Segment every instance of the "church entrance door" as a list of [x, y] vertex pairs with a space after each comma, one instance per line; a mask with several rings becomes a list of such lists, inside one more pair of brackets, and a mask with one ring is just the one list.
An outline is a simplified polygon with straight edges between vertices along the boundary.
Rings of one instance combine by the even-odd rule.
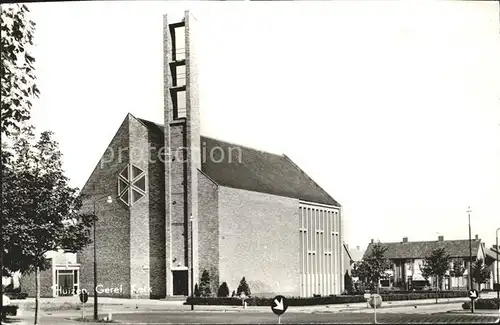
[[188, 271], [186, 270], [174, 270], [173, 273], [173, 295], [188, 296]]

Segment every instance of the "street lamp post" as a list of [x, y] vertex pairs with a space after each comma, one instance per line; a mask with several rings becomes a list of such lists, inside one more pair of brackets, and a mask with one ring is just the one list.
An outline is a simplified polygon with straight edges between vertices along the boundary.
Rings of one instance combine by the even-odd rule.
[[[469, 260], [469, 286], [469, 290], [471, 290], [473, 289], [472, 280], [472, 251], [471, 236], [471, 232], [470, 213], [472, 212], [469, 206], [467, 210], [468, 216], [469, 236], [469, 255], [470, 253]], [[474, 302], [475, 301], [471, 300], [471, 313], [474, 313]]]
[[109, 196], [105, 195], [100, 197], [94, 198], [93, 203], [93, 259], [93, 268], [94, 266], [93, 273], [94, 281], [93, 285], [94, 289], [94, 320], [98, 321], [98, 294], [96, 289], [97, 285], [97, 268], [96, 247], [96, 218], [97, 220], [96, 211], [96, 203], [100, 200], [106, 197], [107, 197], [106, 203], [112, 203], [112, 199], [111, 196]]
[[194, 242], [193, 233], [194, 235], [193, 226], [194, 222], [193, 221], [193, 216], [190, 217], [191, 237], [191, 262], [190, 260], [191, 268], [191, 295], [192, 301], [191, 306], [191, 310], [194, 310], [194, 300], [193, 302], [194, 294], [194, 248], [193, 244]]
[[[500, 229], [499, 227], [496, 231], [496, 265], [497, 291], [497, 299], [499, 299], [500, 301], [500, 283], [499, 264], [500, 264], [499, 257], [499, 250], [500, 250], [498, 238], [498, 233]], [[500, 306], [499, 304], [499, 308], [500, 310]]]

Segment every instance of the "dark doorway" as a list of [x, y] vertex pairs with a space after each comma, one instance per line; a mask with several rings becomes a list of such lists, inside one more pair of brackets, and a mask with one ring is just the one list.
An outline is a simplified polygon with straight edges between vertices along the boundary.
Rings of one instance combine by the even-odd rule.
[[60, 274], [58, 275], [59, 291], [59, 296], [72, 296], [74, 292], [73, 285], [74, 282], [73, 273], [69, 274]]
[[186, 270], [179, 270], [175, 271], [171, 271], [173, 272], [173, 295], [189, 296], [188, 295], [188, 271]]

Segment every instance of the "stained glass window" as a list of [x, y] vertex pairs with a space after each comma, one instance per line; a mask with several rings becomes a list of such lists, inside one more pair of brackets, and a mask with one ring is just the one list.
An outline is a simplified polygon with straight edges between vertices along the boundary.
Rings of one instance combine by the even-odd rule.
[[128, 164], [120, 173], [118, 179], [118, 194], [120, 199], [126, 204], [130, 206], [146, 196], [146, 176], [144, 170], [136, 166]]
[[145, 180], [145, 176], [143, 176], [139, 178], [134, 184], [134, 186], [138, 187], [141, 190], [145, 192], [145, 185], [146, 187]]
[[134, 203], [141, 199], [144, 195], [136, 190], [134, 189], [132, 189], [132, 203]]
[[139, 176], [139, 175], [143, 173], [143, 171], [137, 167], [132, 165], [132, 180]]
[[118, 181], [118, 193], [119, 195], [123, 193], [123, 191], [127, 188], [128, 184], [123, 180], [119, 178]]
[[125, 191], [120, 197], [121, 200], [128, 205], [129, 203], [129, 191]]
[[128, 164], [122, 171], [120, 174], [124, 179], [128, 180], [128, 173], [129, 175], [128, 171], [129, 167]]

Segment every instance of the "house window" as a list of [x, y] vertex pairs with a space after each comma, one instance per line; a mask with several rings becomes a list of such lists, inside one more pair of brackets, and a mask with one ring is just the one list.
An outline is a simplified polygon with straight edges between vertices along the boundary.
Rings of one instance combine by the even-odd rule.
[[128, 164], [120, 173], [118, 179], [118, 195], [121, 201], [130, 207], [141, 199], [146, 195], [146, 176], [145, 171], [134, 165]]

